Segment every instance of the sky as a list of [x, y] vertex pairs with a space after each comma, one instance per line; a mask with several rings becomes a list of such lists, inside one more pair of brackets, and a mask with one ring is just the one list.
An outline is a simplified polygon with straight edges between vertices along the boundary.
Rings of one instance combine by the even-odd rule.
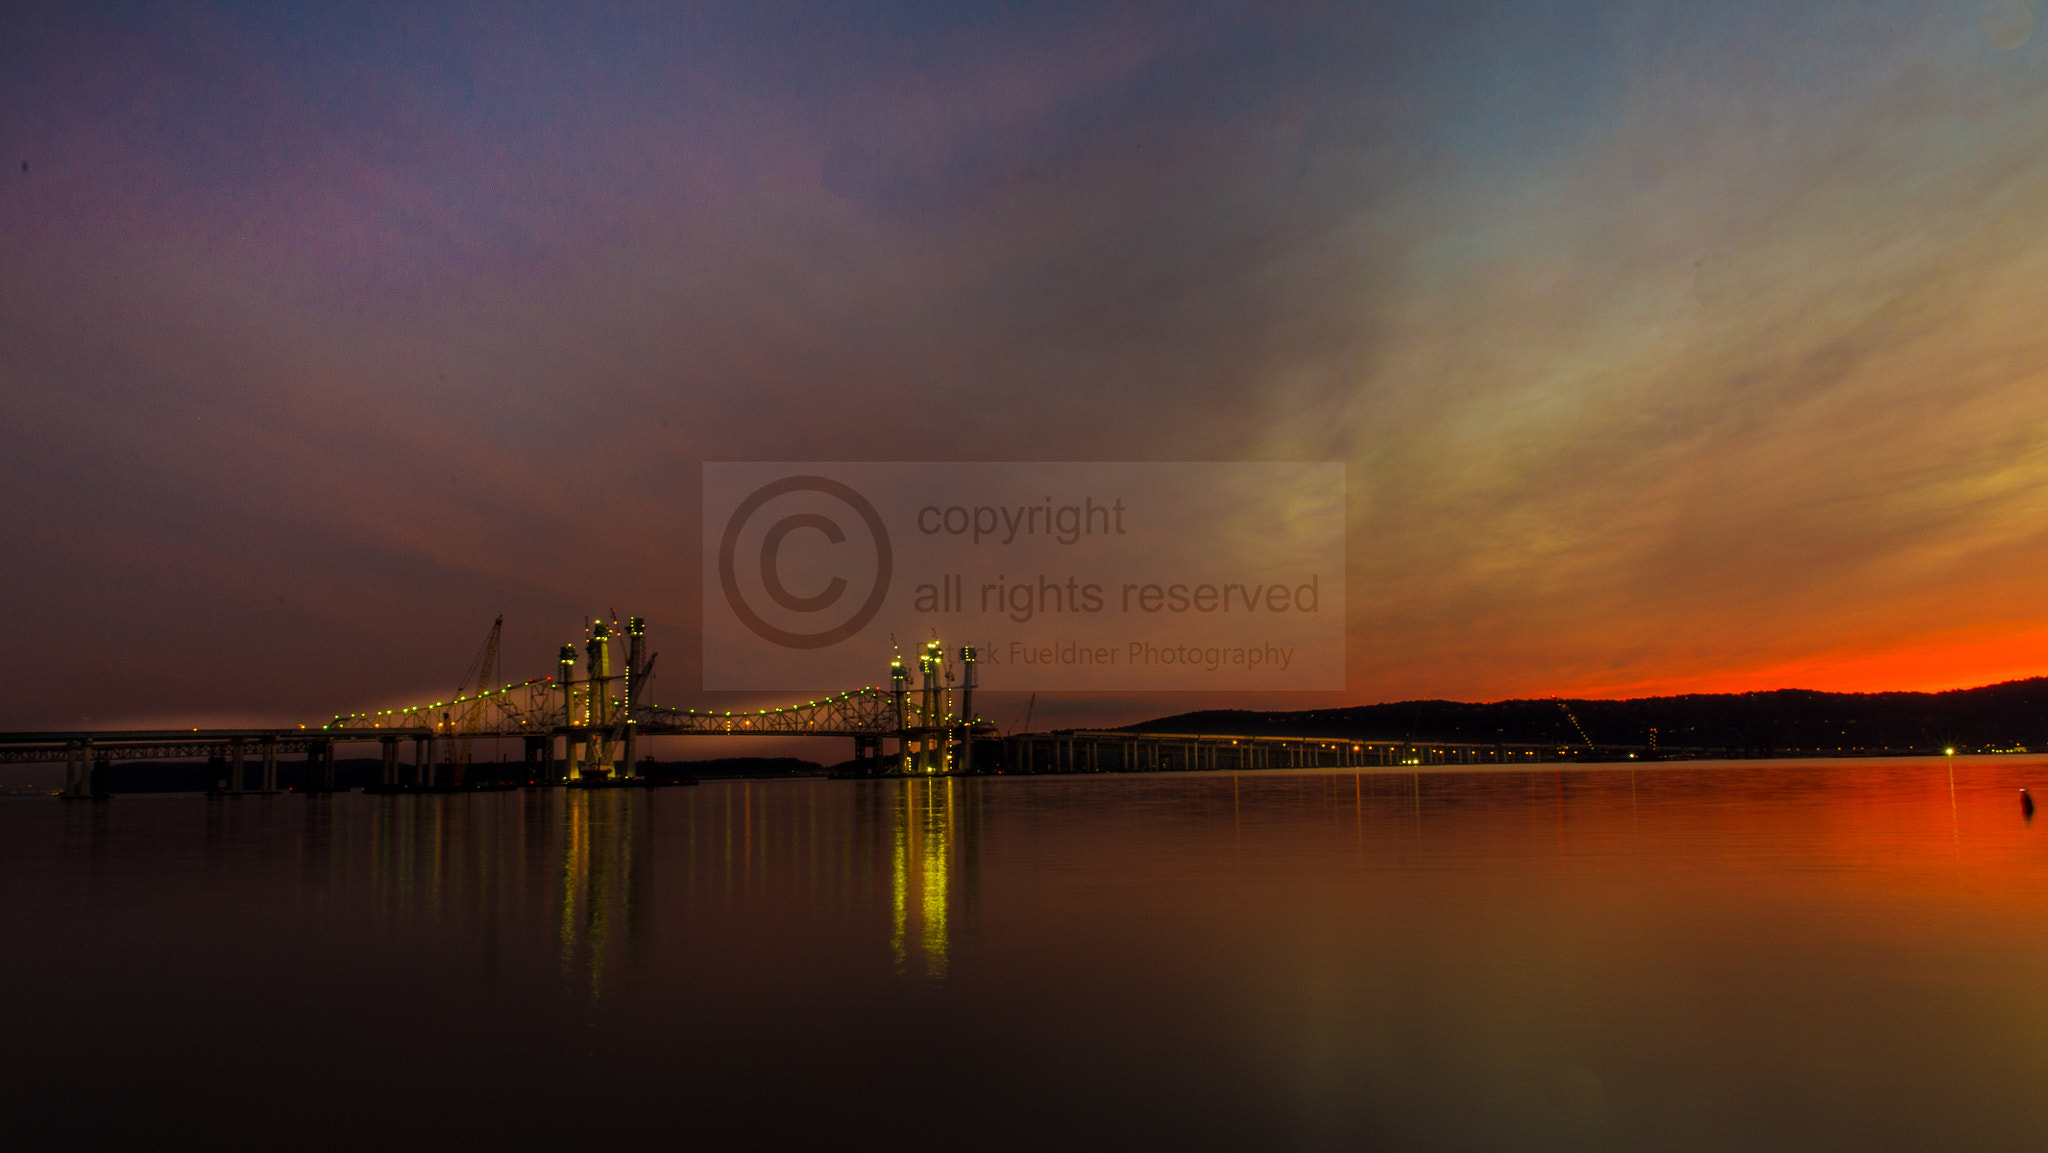
[[1348, 660], [1344, 693], [1041, 699], [1039, 723], [1117, 723], [1181, 708], [1772, 689], [1943, 689], [2048, 673], [2048, 84], [2048, 39], [2028, 2], [1252, 4], [313, 5], [10, 5], [0, 21], [0, 626], [11, 655], [0, 728], [297, 721], [446, 694], [503, 612], [508, 674], [541, 677], [593, 612], [648, 617], [662, 704], [712, 705], [695, 672], [700, 462], [726, 460], [1326, 460], [1346, 463]]

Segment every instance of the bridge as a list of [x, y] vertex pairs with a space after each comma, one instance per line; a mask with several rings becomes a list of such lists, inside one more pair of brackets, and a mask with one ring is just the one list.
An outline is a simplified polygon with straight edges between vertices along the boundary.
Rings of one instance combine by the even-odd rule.
[[[646, 738], [703, 736], [834, 737], [853, 741], [855, 775], [1122, 772], [1521, 763], [1575, 758], [1575, 751], [1540, 745], [1469, 744], [1099, 730], [1005, 733], [975, 713], [976, 654], [967, 646], [951, 658], [935, 640], [918, 655], [916, 689], [902, 660], [891, 661], [889, 683], [754, 711], [704, 711], [648, 704], [639, 699], [656, 663], [644, 650], [644, 621], [634, 616], [619, 630], [595, 621], [583, 647], [580, 678], [576, 645], [561, 646], [557, 676], [497, 684], [500, 617], [461, 689], [444, 701], [335, 715], [323, 724], [280, 728], [116, 730], [0, 733], [0, 764], [65, 763], [64, 797], [107, 797], [112, 763], [140, 759], [206, 760], [209, 791], [223, 795], [276, 793], [280, 757], [304, 758], [304, 792], [334, 792], [336, 748], [374, 743], [383, 766], [375, 791], [433, 791], [467, 787], [473, 744], [480, 740], [521, 742], [526, 784], [592, 786], [641, 783], [636, 749]], [[400, 755], [405, 743], [413, 745], [409, 765]]]

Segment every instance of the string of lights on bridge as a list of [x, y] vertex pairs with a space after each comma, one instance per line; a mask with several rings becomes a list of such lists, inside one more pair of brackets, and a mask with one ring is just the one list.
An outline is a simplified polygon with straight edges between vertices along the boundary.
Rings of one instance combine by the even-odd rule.
[[532, 678], [524, 682], [508, 684], [499, 690], [487, 690], [477, 695], [457, 697], [447, 702], [437, 702], [423, 706], [406, 706], [401, 708], [344, 714], [337, 714], [329, 724], [323, 725], [323, 729], [339, 728], [356, 721], [374, 721], [378, 717], [399, 716], [483, 701], [494, 696], [502, 696], [519, 689], [553, 683], [554, 677]]
[[[501, 697], [517, 690], [554, 684], [555, 677], [543, 677], [506, 685], [501, 689], [430, 704], [336, 715], [330, 723], [322, 726], [323, 731], [344, 728], [352, 723], [369, 722], [375, 727], [383, 717], [402, 717], [463, 705], [486, 702], [488, 698]], [[884, 692], [879, 686], [865, 686], [836, 695], [795, 705], [756, 710], [752, 715], [762, 717], [784, 715], [810, 708], [847, 701], [857, 696], [874, 696]], [[695, 719], [718, 719], [750, 716], [743, 710], [737, 714], [731, 711], [683, 709], [663, 706], [651, 706], [658, 713]], [[428, 717], [426, 727], [438, 727], [454, 722], [437, 722]], [[415, 724], [402, 727], [422, 727]]]

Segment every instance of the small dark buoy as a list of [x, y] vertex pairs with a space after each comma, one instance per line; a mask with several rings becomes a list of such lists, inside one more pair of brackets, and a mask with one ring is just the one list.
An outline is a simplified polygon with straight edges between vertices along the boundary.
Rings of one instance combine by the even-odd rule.
[[2030, 820], [2034, 812], [2035, 806], [2027, 789], [2023, 788], [2020, 791], [2021, 807], [2024, 817]]

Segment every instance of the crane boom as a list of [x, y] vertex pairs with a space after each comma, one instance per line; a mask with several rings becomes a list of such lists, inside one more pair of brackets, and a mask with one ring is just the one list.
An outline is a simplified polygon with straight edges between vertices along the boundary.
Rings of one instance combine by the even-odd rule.
[[455, 696], [460, 701], [466, 694], [472, 698], [463, 710], [459, 723], [462, 735], [454, 761], [452, 782], [462, 784], [471, 760], [474, 732], [485, 727], [484, 722], [488, 707], [484, 694], [498, 686], [503, 615], [499, 613], [472, 669], [473, 681], [467, 673], [463, 684], [458, 685]]

